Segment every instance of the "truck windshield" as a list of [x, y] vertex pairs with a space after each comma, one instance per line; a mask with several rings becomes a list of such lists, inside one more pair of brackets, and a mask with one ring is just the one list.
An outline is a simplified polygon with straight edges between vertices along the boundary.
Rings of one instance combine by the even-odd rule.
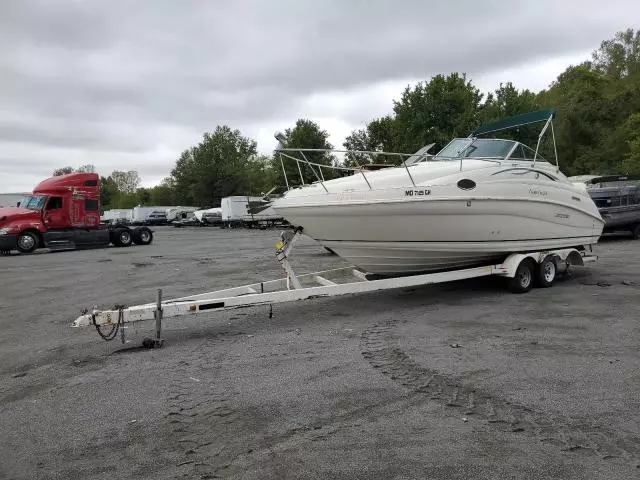
[[22, 201], [20, 205], [23, 209], [24, 208], [31, 210], [41, 210], [44, 208], [46, 197], [42, 196], [26, 196]]

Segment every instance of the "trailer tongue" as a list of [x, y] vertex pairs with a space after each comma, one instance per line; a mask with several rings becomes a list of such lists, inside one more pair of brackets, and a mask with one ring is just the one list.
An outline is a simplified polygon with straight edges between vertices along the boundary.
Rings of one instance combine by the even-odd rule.
[[[518, 293], [528, 292], [535, 284], [544, 287], [552, 286], [558, 272], [568, 269], [570, 265], [581, 265], [598, 260], [596, 256], [573, 248], [551, 251], [510, 254], [503, 263], [443, 272], [387, 278], [373, 279], [366, 273], [355, 267], [338, 268], [301, 275], [296, 275], [289, 262], [289, 257], [294, 246], [302, 230], [286, 231], [281, 234], [282, 239], [276, 246], [276, 257], [286, 274], [284, 278], [163, 301], [161, 289], [155, 302], [127, 307], [118, 307], [111, 310], [101, 310], [85, 311], [72, 323], [73, 327], [94, 326], [106, 341], [116, 337], [117, 332], [125, 323], [156, 320], [156, 338], [153, 342], [156, 346], [161, 344], [161, 319], [199, 313], [205, 311], [217, 311], [311, 299], [439, 283], [492, 275], [506, 277], [510, 291]], [[112, 326], [111, 332], [106, 335], [102, 333], [101, 326]]]

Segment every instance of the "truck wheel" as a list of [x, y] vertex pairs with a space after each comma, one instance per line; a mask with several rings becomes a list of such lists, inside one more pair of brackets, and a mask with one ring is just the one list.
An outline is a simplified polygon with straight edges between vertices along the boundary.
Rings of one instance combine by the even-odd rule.
[[126, 228], [117, 228], [114, 232], [113, 238], [113, 242], [115, 246], [122, 247], [127, 247], [131, 245], [133, 240], [132, 235], [130, 230]]
[[552, 286], [555, 280], [557, 272], [557, 265], [554, 258], [552, 256], [548, 256], [541, 262], [537, 265], [536, 272], [536, 286], [544, 288], [547, 288]]
[[20, 234], [17, 239], [17, 250], [22, 253], [33, 253], [37, 248], [39, 243], [39, 239], [37, 235], [32, 232], [28, 231]]
[[634, 239], [640, 239], [640, 224], [636, 224], [632, 231], [632, 235]]
[[148, 245], [152, 243], [153, 239], [153, 233], [149, 228], [145, 227], [140, 227], [133, 230], [133, 242], [137, 245]]
[[525, 293], [532, 289], [535, 276], [535, 262], [530, 258], [525, 258], [517, 267], [514, 278], [508, 278], [508, 290], [514, 293]]

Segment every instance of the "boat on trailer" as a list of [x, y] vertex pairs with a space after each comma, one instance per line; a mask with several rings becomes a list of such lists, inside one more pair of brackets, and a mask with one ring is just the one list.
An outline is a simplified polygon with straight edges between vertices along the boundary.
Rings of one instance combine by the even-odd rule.
[[[293, 188], [287, 178], [288, 191], [273, 202], [273, 208], [292, 224], [303, 228], [305, 234], [364, 271], [384, 275], [412, 274], [447, 270], [503, 261], [511, 253], [567, 248], [580, 248], [597, 243], [602, 233], [604, 222], [595, 204], [584, 186], [570, 181], [559, 169], [553, 129], [554, 110], [539, 110], [480, 127], [465, 138], [455, 138], [438, 153], [417, 159], [415, 155], [384, 152], [357, 152], [362, 154], [394, 156], [413, 160], [394, 167], [370, 171], [355, 167], [354, 174], [326, 181], [322, 170], [333, 167], [307, 161], [309, 153], [318, 149], [277, 149], [285, 174], [284, 161], [294, 160], [299, 166], [301, 184]], [[520, 128], [535, 123], [543, 123], [535, 149], [508, 138], [483, 138], [491, 134]], [[545, 132], [551, 132], [555, 162], [551, 163], [541, 156], [539, 149]], [[302, 168], [311, 168], [318, 179], [311, 184], [304, 183]], [[326, 150], [327, 154], [344, 151]]]
[[[399, 166], [365, 172], [363, 168], [342, 168], [352, 172], [351, 176], [325, 181], [322, 170], [328, 166], [307, 161], [306, 152], [325, 152], [311, 149], [299, 151], [301, 159], [292, 155], [289, 149], [278, 149], [281, 156], [297, 161], [303, 186], [289, 189], [285, 195], [272, 203], [294, 227], [281, 233], [281, 239], [276, 245], [276, 258], [285, 272], [284, 278], [163, 301], [160, 289], [155, 302], [106, 310], [84, 310], [73, 323], [74, 327], [94, 326], [104, 340], [113, 340], [120, 330], [124, 343], [124, 325], [129, 322], [156, 320], [156, 338], [145, 340], [147, 347], [162, 346], [162, 318], [336, 296], [439, 283], [495, 275], [506, 279], [509, 290], [518, 293], [528, 292], [533, 286], [551, 287], [559, 274], [573, 265], [583, 266], [598, 259], [591, 248], [601, 235], [604, 223], [584, 184], [569, 181], [555, 166], [540, 157], [538, 153], [541, 138], [554, 116], [551, 110], [517, 117], [479, 129], [466, 139], [455, 139], [436, 155], [427, 155], [428, 147], [415, 154], [395, 154], [406, 160]], [[297, 275], [288, 261], [295, 242], [304, 233], [352, 262], [348, 267]], [[541, 121], [545, 122], [535, 150], [511, 139], [479, 139], [478, 135]], [[301, 163], [313, 170], [319, 181], [304, 185]], [[390, 154], [383, 152], [354, 152], [360, 154]]]

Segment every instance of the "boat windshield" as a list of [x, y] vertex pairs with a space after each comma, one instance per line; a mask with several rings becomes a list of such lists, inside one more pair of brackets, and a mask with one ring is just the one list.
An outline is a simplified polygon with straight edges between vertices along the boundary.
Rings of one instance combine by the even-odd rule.
[[27, 196], [23, 198], [19, 207], [31, 210], [42, 210], [45, 204], [46, 198], [45, 196], [39, 196], [36, 195], [32, 196]]
[[517, 142], [509, 140], [495, 139], [472, 139], [455, 138], [434, 157], [447, 158], [491, 158], [504, 159], [509, 153]]

